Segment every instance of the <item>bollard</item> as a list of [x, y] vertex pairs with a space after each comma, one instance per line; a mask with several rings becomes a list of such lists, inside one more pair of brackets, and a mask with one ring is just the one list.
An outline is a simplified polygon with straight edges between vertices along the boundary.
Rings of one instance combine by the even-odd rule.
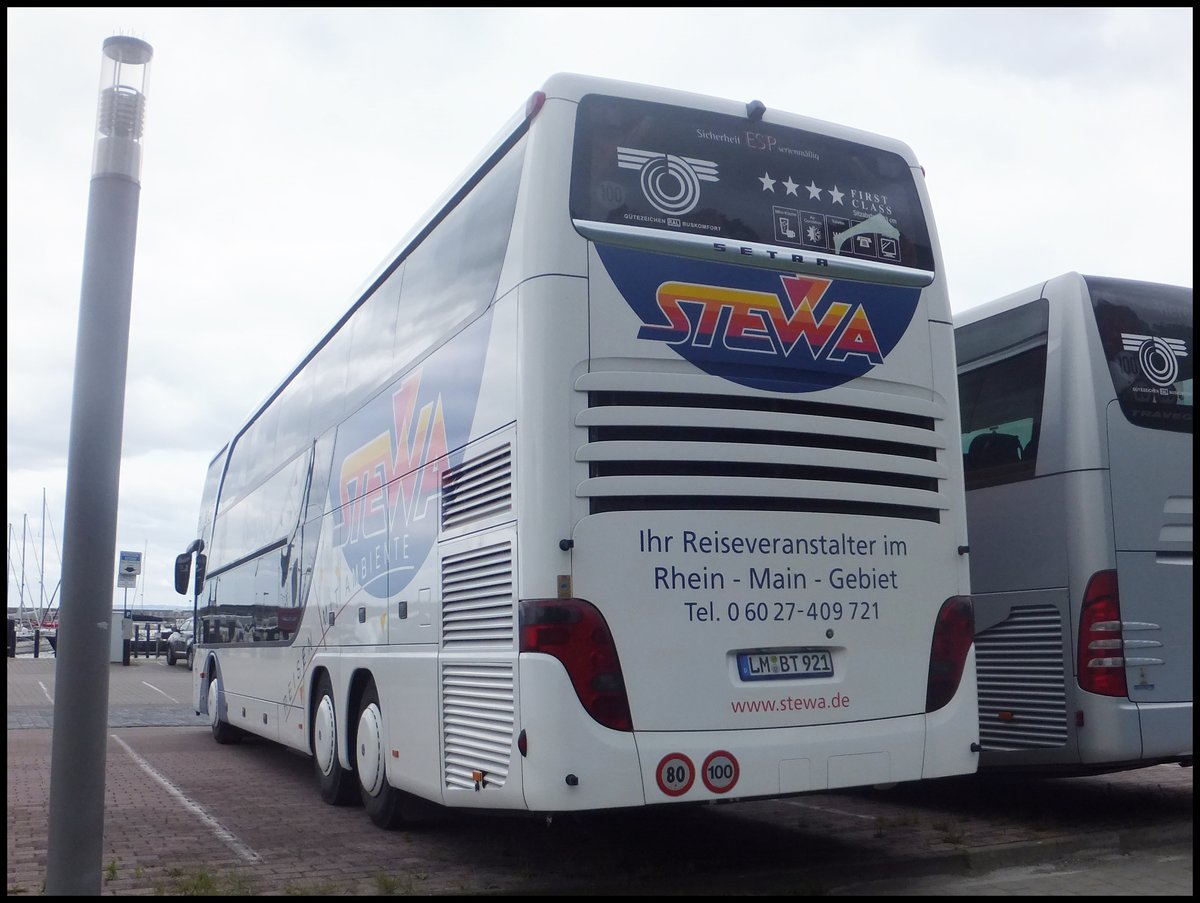
[[9, 618], [7, 622], [7, 640], [8, 658], [16, 658], [16, 649], [17, 641], [16, 624], [15, 619]]
[[34, 628], [33, 647], [33, 656], [35, 659], [39, 657], [40, 647], [40, 639], [41, 633], [40, 628]]

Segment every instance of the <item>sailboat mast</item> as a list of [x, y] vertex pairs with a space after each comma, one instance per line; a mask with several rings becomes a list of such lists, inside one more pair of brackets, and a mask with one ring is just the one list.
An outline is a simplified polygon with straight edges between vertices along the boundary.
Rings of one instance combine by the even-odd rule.
[[41, 554], [39, 562], [39, 606], [44, 613], [46, 611], [45, 602], [44, 576], [45, 562], [45, 527], [46, 513], [45, 490], [43, 487], [42, 515], [41, 538]]
[[21, 570], [20, 593], [20, 604], [22, 613], [24, 612], [25, 578], [26, 544], [27, 534], [27, 514], [23, 514], [23, 532], [22, 541], [21, 560], [22, 566]]

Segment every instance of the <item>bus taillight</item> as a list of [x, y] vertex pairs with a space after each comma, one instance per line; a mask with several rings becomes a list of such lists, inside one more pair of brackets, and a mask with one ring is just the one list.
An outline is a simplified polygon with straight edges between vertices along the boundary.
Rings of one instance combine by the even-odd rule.
[[532, 93], [526, 102], [525, 119], [529, 120], [536, 116], [543, 106], [547, 97], [544, 92], [539, 90]]
[[580, 701], [588, 713], [599, 723], [614, 730], [631, 731], [632, 723], [622, 672], [612, 636], [601, 614], [592, 604], [580, 599], [533, 599], [520, 602], [520, 651], [544, 653], [557, 658], [565, 667]]
[[1084, 690], [1109, 697], [1128, 697], [1126, 678], [1117, 577], [1116, 570], [1103, 570], [1092, 575], [1085, 590], [1080, 620], [1078, 640], [1078, 684]]
[[957, 692], [974, 635], [974, 613], [971, 598], [967, 596], [956, 596], [948, 599], [943, 603], [936, 620], [931, 648], [927, 686], [926, 713], [933, 712], [945, 706]]

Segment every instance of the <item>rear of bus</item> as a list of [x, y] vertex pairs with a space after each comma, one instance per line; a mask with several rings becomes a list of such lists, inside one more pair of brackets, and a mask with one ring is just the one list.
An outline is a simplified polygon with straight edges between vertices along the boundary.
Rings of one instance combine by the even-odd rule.
[[[1088, 276], [1084, 280], [1097, 326], [1106, 372], [1103, 441], [1107, 446], [1112, 511], [1114, 569], [1088, 578], [1080, 621], [1077, 660], [1080, 686], [1088, 693], [1118, 700], [1120, 712], [1106, 723], [1094, 718], [1092, 724], [1102, 741], [1080, 744], [1083, 762], [1101, 760], [1190, 761], [1192, 756], [1193, 596], [1192, 500], [1193, 494], [1193, 309], [1191, 288]], [[1103, 747], [1109, 736], [1125, 739], [1122, 723], [1136, 718], [1137, 739], [1111, 751]]]
[[[522, 362], [549, 359], [519, 408], [521, 603], [520, 699], [524, 794], [530, 809], [551, 810], [773, 796], [975, 772], [978, 726], [951, 317], [940, 253], [921, 168], [905, 144], [747, 103], [556, 75], [531, 130], [530, 167], [552, 146], [574, 146], [569, 173], [548, 167], [517, 218], [542, 210], [555, 227], [546, 242], [563, 254], [522, 286]], [[538, 430], [566, 414], [571, 424], [566, 454], [555, 458], [554, 433]], [[569, 517], [529, 516], [554, 511], [563, 486], [569, 487]], [[557, 223], [568, 176], [571, 222]], [[544, 249], [528, 248], [527, 260], [552, 259]]]
[[[1066, 773], [1102, 772], [1165, 762], [1190, 763], [1192, 754], [1192, 290], [1187, 288], [1070, 273], [966, 312], [958, 318], [962, 400], [983, 749], [980, 767]], [[1017, 455], [976, 461], [982, 433], [994, 451], [1011, 439]]]

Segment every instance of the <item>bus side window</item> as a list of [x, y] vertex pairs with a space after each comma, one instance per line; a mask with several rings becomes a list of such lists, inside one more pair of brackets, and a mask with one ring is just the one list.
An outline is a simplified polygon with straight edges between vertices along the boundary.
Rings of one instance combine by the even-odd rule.
[[1048, 301], [1039, 299], [955, 330], [964, 471], [967, 490], [1034, 478], [1047, 362]]
[[1043, 347], [960, 374], [960, 400], [962, 404], [962, 445], [964, 472], [968, 489], [1033, 478], [1041, 423], [1042, 387], [1045, 369], [1045, 348]]

